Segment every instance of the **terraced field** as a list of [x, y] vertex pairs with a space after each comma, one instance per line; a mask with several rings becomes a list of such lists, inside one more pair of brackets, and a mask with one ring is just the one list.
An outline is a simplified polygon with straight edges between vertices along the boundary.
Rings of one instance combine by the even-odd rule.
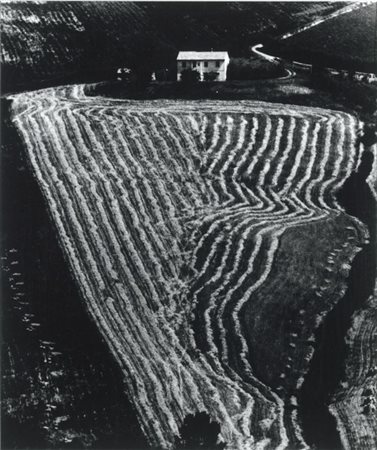
[[344, 293], [351, 261], [367, 240], [369, 232], [361, 222], [345, 213], [335, 194], [360, 163], [361, 152], [356, 145], [357, 120], [349, 114], [324, 109], [246, 101], [233, 102], [211, 101], [124, 101], [85, 96], [86, 87], [81, 85], [37, 91], [13, 96], [13, 120], [24, 141], [32, 167], [58, 231], [59, 238], [88, 310], [123, 371], [128, 393], [137, 410], [140, 423], [150, 443], [171, 448], [186, 415], [205, 410], [221, 427], [221, 439], [232, 449], [250, 449], [307, 447], [302, 433], [297, 397], [314, 350], [313, 332]]

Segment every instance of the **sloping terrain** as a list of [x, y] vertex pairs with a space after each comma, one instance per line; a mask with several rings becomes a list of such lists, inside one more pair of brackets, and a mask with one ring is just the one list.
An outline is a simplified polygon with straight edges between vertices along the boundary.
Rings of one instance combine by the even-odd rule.
[[376, 71], [375, 63], [376, 65], [377, 52], [375, 40], [375, 30], [377, 26], [377, 4], [373, 3], [348, 13], [321, 23], [315, 27], [293, 36], [282, 42], [284, 50], [294, 58], [304, 62], [315, 63], [330, 67], [351, 68], [355, 70]]
[[1, 449], [19, 448], [50, 449], [60, 448], [125, 449], [145, 449], [147, 445], [134, 411], [125, 391], [122, 372], [88, 313], [59, 243], [54, 225], [33, 172], [28, 170], [26, 153], [16, 129], [9, 120], [10, 111], [3, 98], [1, 104], [2, 133], [1, 138], [1, 255], [0, 264], [2, 277], [1, 288], [2, 309], [1, 394]]
[[33, 88], [33, 82], [51, 80], [53, 84], [70, 77], [90, 77], [90, 71], [95, 72], [108, 65], [112, 68], [127, 61], [137, 50], [140, 38], [150, 26], [149, 21], [141, 8], [136, 4], [129, 2], [113, 2], [109, 3], [93, 2], [76, 2], [72, 5], [68, 2], [12, 2], [8, 4], [2, 4], [1, 12], [2, 30], [1, 57], [2, 61], [3, 89], [16, 89], [18, 84]]
[[205, 410], [221, 427], [221, 438], [231, 449], [305, 447], [296, 400], [314, 352], [313, 333], [344, 293], [350, 264], [369, 236], [364, 224], [344, 212], [335, 195], [358, 165], [361, 156], [356, 147], [357, 120], [349, 114], [328, 110], [258, 102], [184, 101], [124, 101], [85, 96], [85, 87], [78, 85], [13, 96], [13, 120], [25, 143], [31, 165], [58, 231], [59, 238], [90, 314], [122, 369], [130, 398], [137, 409], [139, 420], [150, 443], [171, 448], [186, 415]]
[[227, 3], [153, 2], [21, 2], [2, 3], [0, 14], [2, 25], [1, 57], [2, 61], [2, 89], [8, 92], [13, 90], [33, 88], [39, 84], [53, 85], [82, 80], [105, 79], [114, 76], [116, 67], [133, 67], [147, 64], [156, 69], [174, 63], [178, 50], [187, 49], [226, 49], [235, 55], [249, 53], [249, 47], [262, 35], [275, 35], [309, 22], [314, 18], [335, 10], [340, 7], [338, 2], [278, 3]]
[[340, 431], [343, 446], [345, 449], [362, 448], [368, 449], [377, 447], [377, 438], [376, 434], [377, 424], [377, 329], [377, 296], [375, 292], [363, 309], [355, 313], [352, 327], [348, 334], [348, 351], [344, 381], [339, 387], [331, 405], [331, 412], [336, 417]]

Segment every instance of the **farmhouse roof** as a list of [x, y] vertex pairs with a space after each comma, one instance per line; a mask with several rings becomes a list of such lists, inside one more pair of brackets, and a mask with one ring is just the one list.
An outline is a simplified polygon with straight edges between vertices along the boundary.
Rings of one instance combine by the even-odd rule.
[[205, 51], [201, 52], [197, 51], [180, 51], [177, 57], [177, 60], [224, 60], [229, 59], [229, 57], [228, 52], [224, 51]]

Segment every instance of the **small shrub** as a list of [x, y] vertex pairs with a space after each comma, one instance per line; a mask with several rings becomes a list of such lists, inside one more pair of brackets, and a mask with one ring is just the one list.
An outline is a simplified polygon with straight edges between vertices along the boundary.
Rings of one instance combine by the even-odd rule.
[[220, 73], [213, 71], [210, 72], [204, 73], [204, 81], [208, 82], [212, 82], [217, 80]]
[[377, 86], [372, 84], [360, 83], [356, 83], [350, 79], [349, 71], [348, 73], [343, 72], [341, 80], [338, 76], [334, 76], [324, 71], [321, 73], [312, 73], [311, 82], [313, 87], [325, 90], [331, 93], [333, 97], [344, 102], [348, 107], [360, 109], [360, 114], [368, 116], [372, 116], [377, 109]]
[[140, 85], [144, 85], [148, 84], [151, 80], [152, 70], [149, 68], [141, 66], [137, 66], [133, 68], [131, 76], [131, 80], [137, 84]]
[[377, 143], [377, 128], [376, 124], [366, 124], [365, 128], [359, 140], [366, 147], [371, 147]]
[[181, 82], [186, 85], [190, 85], [194, 84], [198, 82], [200, 78], [200, 75], [198, 71], [190, 69], [186, 69], [181, 72]]
[[251, 80], [275, 78], [283, 76], [286, 74], [284, 66], [280, 63], [267, 61], [257, 58], [258, 59], [242, 58], [232, 58], [228, 67], [228, 71], [227, 75], [229, 80]]
[[162, 68], [155, 71], [156, 82], [157, 81], [168, 81], [170, 76], [169, 69], [167, 68]]

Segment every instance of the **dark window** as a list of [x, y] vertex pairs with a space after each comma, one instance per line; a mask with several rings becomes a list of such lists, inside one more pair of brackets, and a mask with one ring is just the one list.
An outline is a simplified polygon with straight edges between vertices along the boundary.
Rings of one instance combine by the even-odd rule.
[[182, 67], [185, 68], [186, 68], [186, 63], [184, 60], [182, 63]]
[[204, 62], [204, 67], [206, 67], [207, 69], [208, 65], [208, 62], [206, 62], [208, 61]]
[[216, 61], [216, 67], [219, 68], [220, 66], [220, 61]]
[[196, 67], [197, 66], [197, 62], [195, 60], [193, 63], [193, 67]]

